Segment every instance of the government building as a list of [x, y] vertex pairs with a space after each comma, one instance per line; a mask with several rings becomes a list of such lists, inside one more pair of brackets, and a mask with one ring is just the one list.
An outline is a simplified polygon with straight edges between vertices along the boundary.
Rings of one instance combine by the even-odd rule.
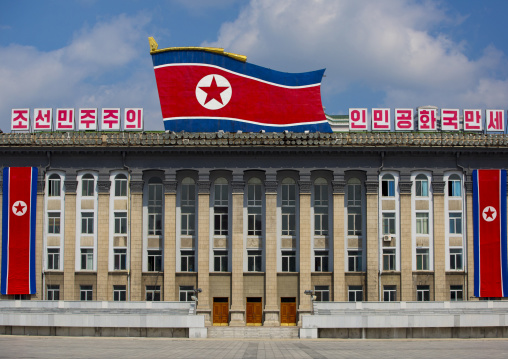
[[506, 168], [508, 161], [508, 135], [436, 132], [232, 133], [219, 131], [214, 133], [162, 132], [64, 132], [0, 134], [3, 167], [38, 167], [36, 230], [36, 295], [3, 295], [2, 299], [93, 301], [197, 301], [197, 313], [205, 315], [207, 325], [258, 325], [271, 326], [298, 325], [301, 314], [311, 314], [312, 301], [469, 301], [480, 299], [474, 297], [472, 170]]

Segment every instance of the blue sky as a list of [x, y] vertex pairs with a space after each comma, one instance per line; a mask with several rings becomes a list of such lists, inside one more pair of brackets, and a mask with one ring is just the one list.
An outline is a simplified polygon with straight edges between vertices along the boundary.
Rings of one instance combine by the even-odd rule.
[[508, 0], [421, 0], [361, 0], [176, 0], [154, 1], [130, 0], [3, 0], [0, 4], [0, 129], [10, 129], [10, 112], [12, 108], [61, 107], [143, 107], [145, 111], [145, 129], [163, 130], [162, 120], [147, 38], [153, 35], [161, 48], [175, 46], [216, 46], [247, 56], [249, 62], [286, 72], [300, 72], [326, 68], [322, 89], [323, 104], [328, 114], [346, 114], [349, 107], [413, 107], [428, 105], [450, 108], [508, 108], [508, 46], [505, 15], [508, 11]]

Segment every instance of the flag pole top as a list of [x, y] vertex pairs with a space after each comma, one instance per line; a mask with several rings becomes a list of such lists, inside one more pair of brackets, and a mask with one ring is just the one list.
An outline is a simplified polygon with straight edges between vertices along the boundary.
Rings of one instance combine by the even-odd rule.
[[159, 53], [171, 51], [202, 51], [214, 53], [227, 56], [239, 61], [243, 62], [247, 62], [247, 56], [226, 52], [225, 52], [223, 48], [207, 47], [173, 47], [161, 49], [158, 49], [158, 45], [153, 37], [149, 37], [150, 53], [152, 55]]

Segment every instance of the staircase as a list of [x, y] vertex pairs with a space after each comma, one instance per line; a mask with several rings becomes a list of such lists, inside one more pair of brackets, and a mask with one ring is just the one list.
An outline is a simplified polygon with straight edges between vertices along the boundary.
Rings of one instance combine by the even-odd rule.
[[228, 338], [273, 339], [299, 339], [299, 327], [264, 327], [260, 326], [254, 327], [226, 327], [212, 326], [207, 328], [208, 330], [208, 338]]

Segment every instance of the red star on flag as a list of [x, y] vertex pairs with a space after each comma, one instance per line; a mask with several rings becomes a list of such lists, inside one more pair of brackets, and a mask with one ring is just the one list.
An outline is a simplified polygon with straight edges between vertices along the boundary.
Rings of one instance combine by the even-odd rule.
[[199, 88], [207, 93], [207, 96], [205, 101], [204, 104], [206, 104], [212, 100], [214, 99], [218, 101], [221, 104], [223, 104], [221, 94], [224, 91], [230, 87], [225, 86], [227, 87], [217, 86], [217, 85], [215, 78], [216, 77], [212, 77], [212, 81], [209, 87], [199, 87]]
[[486, 218], [493, 218], [493, 216], [495, 212], [489, 207], [487, 211], [484, 212], [486, 216]]
[[26, 207], [24, 206], [20, 203], [18, 203], [18, 205], [13, 207], [16, 209], [16, 213], [22, 212], [20, 213], [22, 213], [24, 208]]

